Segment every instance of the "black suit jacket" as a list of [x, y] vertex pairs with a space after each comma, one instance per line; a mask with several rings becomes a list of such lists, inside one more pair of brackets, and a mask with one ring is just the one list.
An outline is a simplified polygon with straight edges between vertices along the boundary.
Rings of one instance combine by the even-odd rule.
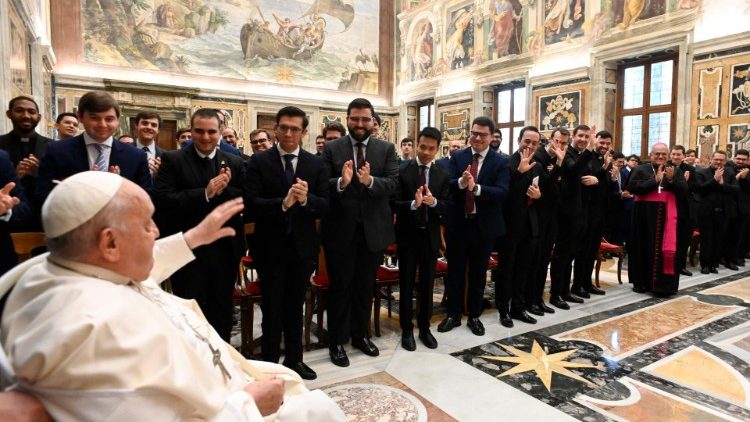
[[[557, 218], [559, 208], [561, 199], [560, 195], [562, 174], [562, 168], [557, 165], [557, 159], [550, 156], [546, 150], [545, 146], [540, 146], [536, 151], [532, 159], [542, 167], [543, 171], [539, 184], [542, 191], [542, 197], [536, 203], [536, 210], [539, 221], [543, 223]], [[553, 167], [548, 171], [549, 165]]]
[[[521, 160], [520, 152], [517, 151], [509, 157], [509, 165], [511, 176], [509, 192], [504, 204], [504, 214], [507, 226], [507, 237], [520, 238], [531, 235], [536, 237], [539, 232], [539, 222], [537, 210], [541, 198], [533, 201], [529, 205], [529, 198], [526, 193], [534, 178], [539, 176], [539, 185], [540, 189], [544, 189], [542, 178], [547, 170], [539, 163], [534, 162], [532, 168], [524, 173], [517, 170]], [[542, 191], [542, 197], [546, 194]]]
[[589, 174], [589, 163], [595, 155], [587, 149], [580, 153], [573, 147], [569, 146], [564, 159], [562, 169], [561, 208], [563, 215], [568, 216], [578, 216], [582, 214], [583, 210], [583, 186], [581, 182], [581, 177]]
[[[41, 161], [36, 195], [41, 205], [54, 187], [53, 181], [61, 180], [78, 173], [91, 170], [83, 134], [49, 144], [46, 155]], [[109, 166], [119, 166], [121, 176], [137, 184], [150, 193], [153, 186], [145, 152], [126, 144], [113, 140], [109, 161]]]
[[[204, 172], [202, 159], [197, 154], [195, 147], [165, 152], [162, 156], [161, 166], [155, 177], [154, 199], [156, 210], [156, 221], [163, 236], [187, 230], [195, 226], [214, 209], [221, 204], [237, 197], [246, 198], [244, 187], [245, 168], [240, 158], [217, 149], [213, 162], [215, 174], [223, 167], [229, 167], [232, 175], [229, 186], [220, 194], [206, 201], [205, 189], [210, 179]], [[235, 215], [225, 224], [234, 228], [236, 233], [231, 242], [237, 259], [245, 253], [244, 227], [241, 215]], [[228, 242], [224, 239], [203, 247], [212, 247]]]
[[737, 183], [734, 172], [730, 168], [725, 168], [723, 179], [724, 184], [719, 184], [714, 178], [714, 169], [711, 167], [701, 167], [696, 170], [694, 187], [697, 193], [698, 211], [698, 217], [709, 216], [713, 214], [715, 209], [722, 209], [727, 218], [734, 218], [737, 214], [736, 203], [733, 196], [740, 191]]
[[14, 166], [10, 159], [8, 154], [4, 151], [0, 151], [0, 188], [11, 182], [16, 183], [16, 187], [11, 191], [10, 195], [19, 198], [20, 203], [12, 208], [12, 214], [10, 222], [0, 221], [0, 276], [15, 265], [17, 260], [10, 235], [14, 226], [18, 226], [22, 222], [26, 221], [32, 218], [32, 209], [24, 193], [22, 185], [18, 183]]
[[[156, 157], [161, 157], [164, 152], [167, 152], [156, 144], [156, 140], [154, 140], [155, 153]], [[136, 140], [131, 144], [129, 144], [135, 148], [139, 149], [143, 149], [137, 145], [138, 140]]]
[[[37, 159], [42, 160], [46, 154], [47, 149], [49, 144], [53, 142], [51, 139], [35, 133], [29, 139], [29, 146], [22, 145], [20, 137], [13, 132], [0, 136], [0, 149], [7, 151], [11, 162], [15, 168], [21, 160], [28, 157], [32, 153]], [[37, 175], [25, 175], [21, 180], [24, 192], [29, 200], [35, 200], [36, 194]]]
[[440, 219], [450, 207], [450, 193], [449, 184], [450, 180], [447, 172], [440, 166], [434, 163], [430, 166], [428, 187], [433, 196], [437, 199], [437, 203], [433, 208], [424, 204], [415, 210], [411, 210], [411, 204], [417, 190], [421, 185], [419, 165], [416, 159], [403, 162], [399, 169], [399, 194], [393, 204], [396, 215], [396, 238], [400, 247], [408, 244], [417, 236], [423, 236], [424, 232], [419, 229], [422, 222], [420, 215], [426, 207], [427, 213], [426, 226], [433, 252], [437, 252], [441, 244], [440, 227]]
[[330, 171], [329, 185], [331, 210], [322, 223], [322, 233], [324, 246], [334, 249], [347, 248], [353, 238], [359, 218], [361, 219], [367, 244], [372, 253], [383, 250], [395, 241], [395, 237], [390, 200], [397, 194], [398, 180], [398, 167], [394, 144], [370, 137], [365, 155], [367, 161], [370, 165], [370, 171], [375, 181], [370, 189], [353, 180], [342, 192], [338, 192], [338, 183], [344, 163], [350, 160], [356, 162], [353, 151], [353, 139], [349, 135], [326, 143], [323, 153], [323, 158]]
[[321, 158], [301, 149], [297, 158], [295, 177], [305, 181], [308, 185], [307, 203], [304, 207], [297, 203], [286, 211], [282, 211], [282, 203], [290, 188], [286, 180], [279, 149], [275, 146], [267, 150], [253, 155], [247, 163], [246, 187], [248, 196], [247, 211], [249, 218], [256, 222], [254, 242], [260, 246], [254, 253], [259, 262], [264, 258], [271, 262], [284, 253], [287, 233], [291, 231], [297, 251], [302, 258], [313, 259], [318, 256], [320, 243], [315, 221], [329, 211], [329, 171]]

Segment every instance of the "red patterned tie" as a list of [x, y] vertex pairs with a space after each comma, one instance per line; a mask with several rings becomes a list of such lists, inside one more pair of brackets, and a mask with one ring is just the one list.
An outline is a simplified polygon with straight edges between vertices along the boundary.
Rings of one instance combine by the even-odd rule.
[[[465, 214], [474, 214], [475, 206], [475, 198], [473, 192], [467, 188], [465, 204]], [[473, 155], [473, 160], [471, 165], [470, 172], [476, 184], [477, 177], [478, 167], [478, 162], [481, 155], [477, 153]]]

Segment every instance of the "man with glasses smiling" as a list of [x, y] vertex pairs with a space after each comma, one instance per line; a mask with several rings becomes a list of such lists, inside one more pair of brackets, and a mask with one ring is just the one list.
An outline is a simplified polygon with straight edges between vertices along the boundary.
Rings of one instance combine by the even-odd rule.
[[256, 129], [250, 133], [249, 137], [250, 141], [249, 141], [253, 154], [259, 152], [267, 150], [272, 144], [270, 140], [271, 136], [267, 130], [263, 129]]
[[450, 161], [450, 187], [452, 195], [452, 204], [446, 215], [446, 236], [448, 268], [448, 276], [446, 288], [448, 313], [446, 318], [438, 325], [438, 332], [446, 332], [460, 325], [463, 311], [464, 285], [468, 281], [467, 305], [469, 318], [467, 325], [474, 334], [480, 336], [486, 333], [480, 319], [489, 258], [496, 238], [504, 234], [506, 230], [503, 215], [503, 203], [509, 191], [510, 174], [508, 160], [489, 148], [492, 133], [495, 127], [494, 122], [486, 117], [476, 117], [471, 126], [470, 148], [456, 151]]
[[395, 241], [392, 212], [388, 201], [398, 190], [398, 168], [394, 145], [371, 136], [374, 110], [372, 105], [367, 99], [357, 98], [349, 104], [347, 112], [349, 135], [327, 143], [323, 153], [323, 158], [330, 170], [331, 212], [323, 219], [321, 231], [327, 260], [330, 280], [328, 307], [330, 340], [329, 352], [332, 363], [339, 366], [349, 366], [349, 361], [343, 346], [351, 338], [352, 346], [371, 356], [377, 356], [380, 352], [367, 336], [369, 319], [374, 289], [376, 271], [383, 258], [384, 249]]

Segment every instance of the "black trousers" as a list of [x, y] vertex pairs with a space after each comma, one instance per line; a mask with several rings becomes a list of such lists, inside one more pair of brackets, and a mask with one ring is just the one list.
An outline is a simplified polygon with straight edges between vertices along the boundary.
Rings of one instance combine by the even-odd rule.
[[280, 355], [280, 344], [283, 331], [284, 345], [284, 363], [293, 364], [302, 361], [302, 343], [303, 307], [306, 291], [309, 285], [309, 279], [313, 270], [315, 258], [302, 258], [297, 251], [292, 234], [285, 239], [283, 253], [277, 256], [265, 256], [261, 253], [257, 255], [256, 262], [263, 298], [261, 306], [262, 312], [262, 338], [261, 342], [262, 360], [270, 362], [278, 363]]
[[418, 235], [406, 240], [399, 239], [399, 246], [398, 251], [400, 278], [399, 284], [401, 300], [399, 306], [400, 325], [403, 331], [413, 331], [412, 319], [414, 314], [412, 301], [418, 269], [419, 282], [416, 286], [417, 292], [417, 325], [420, 330], [425, 330], [429, 329], [433, 306], [433, 294], [437, 251], [433, 249], [427, 230], [420, 230]]
[[585, 221], [586, 217], [583, 215], [571, 217], [567, 216], [561, 216], [558, 222], [558, 234], [553, 253], [551, 263], [550, 273], [552, 282], [551, 287], [551, 297], [560, 296], [564, 297], [570, 295], [570, 285], [572, 269], [572, 263], [583, 243], [586, 226]]
[[532, 266], [537, 254], [537, 238], [530, 236], [514, 236], [506, 236], [505, 241], [499, 251], [499, 277], [496, 286], [496, 306], [501, 315], [507, 315], [511, 312], [515, 313], [524, 311], [530, 305], [529, 300], [531, 296], [533, 275]]
[[556, 216], [545, 221], [540, 219], [540, 232], [538, 242], [538, 250], [536, 264], [532, 264], [531, 270], [533, 274], [531, 282], [532, 287], [530, 293], [530, 304], [543, 303], [543, 293], [547, 278], [548, 268], [552, 258], [552, 252], [557, 237], [558, 227]]
[[194, 250], [195, 259], [176, 272], [170, 277], [174, 294], [179, 297], [196, 300], [209, 323], [225, 341], [229, 342], [233, 324], [232, 305], [232, 295], [237, 274], [238, 260], [230, 247], [223, 247], [226, 239], [222, 239], [213, 244], [200, 247]]
[[597, 253], [601, 243], [605, 226], [603, 216], [603, 211], [597, 210], [590, 210], [588, 213], [588, 219], [585, 224], [585, 227], [581, 245], [575, 257], [573, 287], [574, 289], [579, 288], [588, 289], [592, 287], [592, 274]]
[[677, 227], [678, 233], [677, 244], [677, 249], [675, 258], [678, 268], [682, 269], [686, 268], [687, 253], [692, 239], [693, 230], [693, 225], [688, 214], [687, 216], [678, 216]]
[[750, 216], [744, 215], [738, 215], [727, 222], [727, 231], [731, 230], [731, 234], [728, 232], [723, 243], [724, 249], [721, 258], [733, 262], [737, 261], [739, 259], [743, 259], [746, 253], [743, 248], [743, 244], [747, 244], [745, 237], [747, 234], [748, 221], [750, 221]]
[[373, 252], [368, 248], [363, 229], [359, 224], [349, 245], [324, 246], [330, 283], [328, 291], [328, 326], [331, 346], [344, 344], [348, 342], [350, 338], [363, 338], [367, 336], [377, 268], [382, 263], [384, 250]]
[[723, 211], [714, 211], [711, 215], [699, 217], [700, 245], [700, 263], [702, 267], [714, 267], [718, 266], [723, 250], [722, 242], [724, 238], [724, 234], [726, 225], [726, 220]]
[[476, 219], [468, 219], [465, 231], [447, 230], [446, 235], [446, 257], [448, 261], [448, 277], [446, 289], [447, 297], [447, 312], [449, 316], [459, 319], [464, 309], [463, 303], [465, 284], [467, 282], [466, 271], [468, 265], [468, 291], [467, 300], [468, 314], [470, 318], [480, 317], [482, 310], [482, 303], [486, 282], [488, 262], [495, 242], [495, 238], [483, 238]]
[[740, 220], [740, 228], [739, 232], [737, 248], [737, 259], [743, 259], [750, 251], [750, 215], [739, 216]]

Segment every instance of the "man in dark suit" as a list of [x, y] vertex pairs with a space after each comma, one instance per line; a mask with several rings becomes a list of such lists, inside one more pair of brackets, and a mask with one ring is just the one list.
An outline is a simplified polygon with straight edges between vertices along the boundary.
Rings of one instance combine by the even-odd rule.
[[[245, 170], [242, 159], [237, 156], [220, 151], [217, 146], [220, 136], [218, 115], [214, 109], [199, 109], [191, 116], [193, 147], [166, 152], [162, 156], [162, 163], [155, 179], [154, 198], [157, 220], [162, 236], [187, 230], [194, 226], [219, 205], [237, 197], [244, 197], [244, 186]], [[173, 292], [180, 297], [196, 300], [209, 322], [225, 341], [229, 341], [232, 324], [232, 296], [239, 260], [246, 250], [242, 220], [240, 216], [235, 216], [226, 224], [235, 229], [235, 235], [198, 248], [193, 251], [196, 258], [171, 276]]]
[[262, 355], [264, 360], [278, 363], [282, 330], [284, 334], [284, 365], [292, 369], [305, 379], [315, 379], [317, 374], [302, 361], [302, 307], [309, 282], [321, 245], [314, 221], [329, 210], [329, 171], [322, 159], [302, 149], [301, 140], [307, 134], [308, 119], [304, 111], [294, 106], [282, 108], [276, 115], [276, 136], [279, 142], [269, 150], [253, 154], [247, 164], [248, 212], [256, 224], [254, 241], [263, 247], [255, 250], [254, 259], [260, 280], [263, 297], [262, 306]]
[[[0, 270], [0, 276], [16, 265], [17, 261], [10, 235], [12, 222], [22, 222], [32, 217], [32, 209], [23, 191], [23, 187], [18, 182], [16, 175], [15, 169], [8, 155], [5, 151], [0, 151]], [[2, 310], [0, 307], [0, 314]]]
[[433, 127], [426, 127], [418, 135], [416, 149], [416, 158], [402, 163], [399, 169], [399, 195], [393, 206], [397, 215], [396, 224], [396, 233], [400, 274], [400, 322], [402, 330], [402, 348], [413, 352], [416, 348], [413, 332], [412, 318], [413, 314], [412, 299], [418, 268], [419, 282], [417, 286], [417, 325], [419, 329], [419, 338], [426, 347], [433, 349], [437, 347], [437, 342], [430, 331], [430, 321], [432, 314], [434, 278], [436, 261], [441, 241], [440, 218], [448, 210], [450, 197], [448, 173], [433, 162], [434, 158], [438, 151], [441, 137], [440, 131]]
[[84, 131], [81, 135], [49, 144], [47, 153], [41, 161], [36, 195], [39, 205], [43, 202], [54, 187], [53, 181], [63, 179], [77, 173], [90, 170], [108, 171], [116, 173], [139, 185], [149, 193], [152, 189], [152, 179], [149, 172], [146, 154], [142, 151], [113, 139], [119, 122], [120, 114], [118, 102], [108, 93], [100, 91], [92, 91], [80, 98], [78, 109], [79, 121], [84, 125]]
[[[27, 198], [33, 199], [35, 195], [39, 165], [46, 153], [48, 145], [52, 140], [39, 134], [35, 130], [41, 118], [38, 105], [33, 98], [25, 96], [19, 96], [10, 100], [6, 115], [11, 121], [13, 129], [7, 134], [0, 136], [0, 149], [7, 151]], [[37, 214], [24, 222], [14, 221], [11, 225], [11, 231], [41, 231], [41, 223], [38, 212], [41, 208], [41, 202], [34, 209]]]
[[[488, 117], [476, 117], [472, 123], [470, 141], [471, 147], [455, 152], [452, 157], [449, 174], [452, 203], [446, 219], [446, 236], [448, 268], [448, 278], [446, 287], [448, 315], [438, 326], [438, 332], [446, 332], [461, 324], [465, 282], [469, 282], [467, 300], [469, 318], [467, 324], [474, 335], [483, 335], [485, 331], [480, 319], [488, 262], [496, 239], [506, 231], [502, 210], [504, 201], [509, 189], [510, 174], [507, 160], [489, 147], [495, 125]], [[468, 280], [465, 272], [468, 264]]]
[[135, 116], [136, 126], [136, 139], [134, 145], [145, 152], [147, 156], [149, 166], [149, 170], [152, 176], [155, 176], [159, 168], [161, 162], [160, 158], [164, 150], [157, 145], [157, 138], [161, 124], [161, 118], [157, 113], [151, 112], [140, 112]]
[[750, 247], [750, 179], [748, 176], [750, 173], [750, 153], [745, 149], [740, 149], [735, 152], [733, 162], [737, 181], [740, 189], [737, 194], [738, 216], [736, 224], [738, 234], [735, 241], [731, 246], [734, 253], [735, 260], [735, 264], [739, 266], [745, 266], [745, 257]]
[[538, 322], [527, 313], [527, 309], [536, 315], [543, 316], [544, 312], [536, 302], [536, 294], [532, 294], [534, 289], [533, 278], [533, 265], [537, 263], [539, 233], [538, 202], [543, 195], [539, 183], [546, 170], [538, 163], [531, 160], [540, 142], [540, 134], [536, 127], [528, 126], [519, 131], [518, 148], [509, 158], [510, 178], [509, 194], [504, 203], [504, 215], [507, 225], [507, 230], [503, 241], [499, 246], [499, 272], [496, 287], [496, 306], [499, 312], [501, 324], [506, 327], [513, 327], [513, 319], [532, 324]]
[[[692, 222], [690, 202], [691, 193], [687, 190], [675, 192], [678, 211], [678, 223], [677, 250], [675, 258], [681, 275], [690, 276], [694, 275], [686, 268], [687, 260], [687, 253], [694, 229]], [[675, 145], [671, 147], [670, 158], [666, 165], [676, 167], [676, 173], [690, 186], [695, 174], [695, 168], [685, 162], [686, 152], [684, 146], [680, 145]]]
[[[225, 121], [226, 117], [222, 111], [217, 109], [213, 109], [219, 117], [220, 123], [220, 134], [219, 132], [220, 139], [218, 145], [219, 150], [227, 153], [233, 155], [240, 156], [241, 154], [239, 150], [225, 141], [222, 136], [223, 132], [227, 127]], [[181, 144], [181, 148], [186, 148], [193, 145], [193, 140], [187, 140]]]
[[387, 246], [395, 242], [393, 215], [389, 202], [396, 193], [398, 186], [398, 167], [394, 145], [370, 136], [374, 110], [370, 102], [359, 97], [348, 104], [347, 119], [349, 135], [327, 143], [323, 153], [323, 158], [330, 170], [331, 212], [322, 220], [322, 234], [330, 280], [328, 307], [330, 339], [329, 351], [332, 362], [339, 366], [348, 366], [349, 361], [343, 346], [351, 337], [352, 346], [371, 356], [377, 356], [380, 352], [367, 336], [376, 272]]
[[700, 233], [700, 262], [702, 274], [717, 273], [720, 259], [724, 251], [723, 244], [727, 240], [727, 221], [736, 215], [736, 209], [732, 210], [733, 200], [732, 196], [739, 192], [739, 186], [732, 170], [725, 170], [726, 156], [725, 151], [716, 151], [713, 155], [709, 167], [701, 167], [696, 170], [696, 178], [694, 187], [698, 195], [698, 221]]

